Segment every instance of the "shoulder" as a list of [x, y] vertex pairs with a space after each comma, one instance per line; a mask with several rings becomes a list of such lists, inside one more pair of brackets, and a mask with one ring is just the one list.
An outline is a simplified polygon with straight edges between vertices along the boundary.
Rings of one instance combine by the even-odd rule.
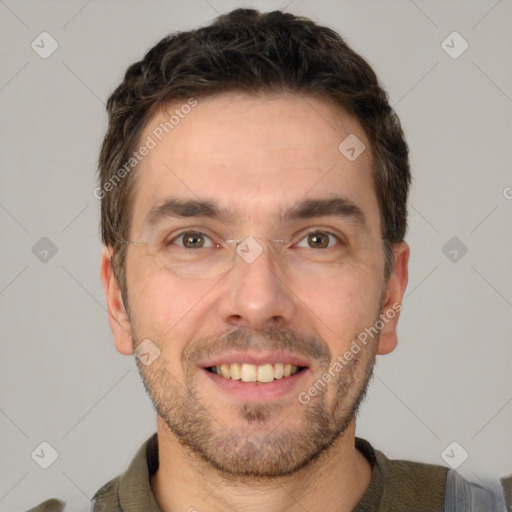
[[388, 505], [394, 510], [407, 510], [411, 503], [415, 503], [415, 510], [441, 510], [447, 512], [469, 511], [476, 512], [506, 512], [504, 500], [489, 489], [466, 479], [455, 470], [439, 465], [425, 463], [414, 461], [389, 459], [381, 452], [372, 448], [370, 444], [361, 440], [357, 448], [362, 447], [361, 442], [366, 443], [365, 449], [368, 454], [373, 454], [374, 466], [382, 475], [384, 482], [384, 489], [382, 497], [382, 504]]
[[[97, 491], [91, 501], [91, 505], [90, 512], [116, 512], [121, 509], [119, 505], [118, 494], [120, 475], [105, 484]], [[63, 501], [54, 498], [47, 500], [26, 512], [68, 512], [64, 501]]]
[[486, 512], [490, 511], [497, 512], [506, 512], [506, 506], [505, 501], [501, 495], [497, 495], [492, 491], [476, 483], [467, 480], [454, 470], [452, 469], [447, 472], [447, 477], [445, 501], [445, 510], [448, 512], [464, 511], [469, 510], [473, 512]]
[[[443, 511], [446, 482], [447, 468], [442, 466], [413, 461], [392, 459], [388, 458], [385, 454], [375, 448], [367, 441], [356, 437], [356, 447], [366, 458], [372, 466], [372, 478], [367, 493], [369, 502], [374, 507], [376, 503], [384, 510], [409, 510], [413, 502], [415, 512]], [[365, 510], [364, 506], [361, 510]]]
[[478, 512], [505, 512], [505, 504], [503, 499], [491, 490], [481, 485], [466, 479], [455, 470], [443, 466], [410, 461], [385, 459], [389, 469], [388, 478], [389, 488], [395, 497], [402, 497], [404, 504], [407, 499], [414, 499], [419, 501], [433, 499], [438, 503], [443, 505], [443, 510], [449, 512], [467, 511]]
[[446, 479], [448, 468], [438, 465], [406, 460], [388, 458], [384, 453], [374, 448], [367, 440], [360, 438], [356, 438], [356, 447], [366, 458], [374, 468], [374, 472], [383, 480], [386, 489], [390, 488], [401, 494], [407, 494], [425, 492], [432, 494], [433, 490], [440, 494], [444, 494]]
[[64, 511], [65, 502], [53, 498], [47, 500], [33, 508], [26, 512], [60, 512]]
[[405, 507], [412, 502], [425, 504], [425, 510], [442, 510], [445, 496], [448, 468], [440, 465], [430, 464], [414, 461], [389, 459], [377, 450], [376, 454], [378, 462], [382, 468], [385, 475], [386, 485], [385, 483], [384, 501], [388, 500], [398, 506]]
[[121, 476], [118, 476], [105, 484], [96, 492], [91, 501], [91, 512], [114, 512], [121, 510], [119, 500], [119, 484]]
[[[155, 508], [154, 503], [150, 502], [152, 496], [149, 481], [149, 475], [155, 473], [158, 466], [158, 441], [156, 432], [142, 444], [125, 472], [112, 479], [99, 488], [91, 500], [89, 512], [117, 512], [122, 510], [121, 503], [125, 506], [132, 503], [136, 500], [144, 505], [141, 509], [146, 510], [145, 505], [149, 500], [150, 504]], [[65, 503], [55, 499], [51, 499], [40, 504], [27, 512], [69, 512], [65, 507]]]

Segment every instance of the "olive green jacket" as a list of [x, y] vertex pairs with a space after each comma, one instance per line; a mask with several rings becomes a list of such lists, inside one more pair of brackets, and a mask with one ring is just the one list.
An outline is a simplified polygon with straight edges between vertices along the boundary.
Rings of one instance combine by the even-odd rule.
[[[399, 460], [390, 460], [381, 452], [375, 449], [364, 439], [356, 438], [356, 447], [368, 460], [373, 467], [371, 483], [353, 512], [507, 512], [503, 500], [483, 487], [465, 480], [455, 471], [442, 466]], [[150, 477], [158, 470], [158, 440], [156, 432], [140, 448], [126, 471], [101, 487], [93, 497], [90, 512], [162, 512], [151, 490]], [[53, 499], [45, 502], [27, 512], [69, 512], [61, 501]]]

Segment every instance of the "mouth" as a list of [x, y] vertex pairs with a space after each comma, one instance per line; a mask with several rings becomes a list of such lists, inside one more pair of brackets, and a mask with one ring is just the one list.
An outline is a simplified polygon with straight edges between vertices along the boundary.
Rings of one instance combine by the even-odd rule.
[[226, 379], [248, 383], [254, 383], [263, 384], [282, 379], [286, 379], [306, 369], [306, 367], [293, 365], [290, 363], [277, 363], [273, 364], [269, 363], [258, 365], [247, 363], [233, 363], [229, 364], [225, 363], [219, 365], [207, 367], [206, 370], [212, 373], [220, 376]]
[[311, 368], [307, 360], [283, 352], [277, 351], [276, 352], [254, 353], [231, 353], [202, 364], [200, 374], [206, 377], [206, 383], [222, 393], [238, 400], [249, 401], [267, 401], [284, 397], [292, 392], [299, 382], [304, 380], [305, 376], [310, 373]]

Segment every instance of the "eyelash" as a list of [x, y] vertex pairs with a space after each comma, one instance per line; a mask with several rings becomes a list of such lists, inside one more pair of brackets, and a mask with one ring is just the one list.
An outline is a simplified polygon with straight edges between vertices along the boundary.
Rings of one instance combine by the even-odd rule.
[[[164, 245], [167, 247], [174, 244], [172, 243], [185, 235], [194, 234], [202, 235], [210, 240], [214, 243], [208, 235], [200, 231], [188, 230], [179, 233], [170, 239], [164, 242]], [[341, 237], [329, 231], [325, 230], [317, 229], [309, 231], [296, 243], [299, 243], [310, 235], [318, 233], [325, 234], [331, 236], [335, 238], [339, 245], [345, 245], [345, 244]], [[178, 245], [179, 248], [185, 250], [198, 250], [184, 247]], [[334, 248], [332, 247], [327, 247], [323, 250]], [[206, 248], [212, 248], [211, 246]]]

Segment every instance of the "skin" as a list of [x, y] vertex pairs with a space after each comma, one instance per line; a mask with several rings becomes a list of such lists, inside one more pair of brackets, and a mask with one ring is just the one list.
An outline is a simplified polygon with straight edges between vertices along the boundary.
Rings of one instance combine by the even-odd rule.
[[[255, 510], [280, 511], [317, 510], [349, 512], [357, 505], [369, 485], [372, 467], [354, 445], [356, 411], [370, 379], [376, 355], [390, 353], [396, 346], [398, 313], [381, 328], [380, 335], [372, 340], [306, 406], [297, 400], [297, 392], [306, 390], [329, 369], [337, 356], [346, 353], [357, 334], [373, 324], [380, 313], [401, 302], [407, 283], [408, 244], [396, 244], [393, 272], [386, 283], [378, 205], [372, 181], [369, 142], [356, 119], [324, 101], [291, 94], [249, 96], [239, 93], [227, 93], [204, 99], [143, 159], [136, 170], [138, 177], [131, 214], [130, 240], [143, 240], [146, 235], [144, 224], [147, 212], [169, 196], [213, 200], [238, 214], [230, 224], [195, 218], [176, 221], [176, 228], [205, 226], [221, 240], [242, 239], [249, 234], [275, 239], [304, 230], [301, 252], [290, 252], [290, 260], [274, 252], [260, 239], [264, 252], [251, 264], [239, 259], [225, 273], [200, 277], [166, 264], [145, 246], [129, 245], [126, 266], [129, 313], [125, 309], [111, 263], [111, 248], [106, 247], [102, 253], [101, 272], [115, 345], [120, 354], [131, 355], [140, 342], [149, 337], [161, 353], [150, 365], [137, 364], [156, 409], [160, 467], [150, 482], [156, 499], [164, 512], [195, 508], [201, 512], [220, 510]], [[208, 352], [217, 355], [230, 347], [263, 350], [287, 348], [307, 357], [310, 365], [299, 389], [278, 399], [250, 403], [223, 393], [205, 377], [198, 364]], [[360, 206], [368, 222], [365, 231], [346, 220], [326, 217], [301, 220], [289, 225], [279, 220], [279, 208], [306, 198], [329, 198], [336, 191]], [[310, 259], [314, 251], [327, 250], [308, 247], [307, 231], [343, 232], [349, 248], [334, 248], [325, 260]], [[352, 163], [340, 153], [337, 146], [350, 134], [355, 134], [368, 148]], [[141, 142], [167, 117], [157, 112], [144, 129]]]

